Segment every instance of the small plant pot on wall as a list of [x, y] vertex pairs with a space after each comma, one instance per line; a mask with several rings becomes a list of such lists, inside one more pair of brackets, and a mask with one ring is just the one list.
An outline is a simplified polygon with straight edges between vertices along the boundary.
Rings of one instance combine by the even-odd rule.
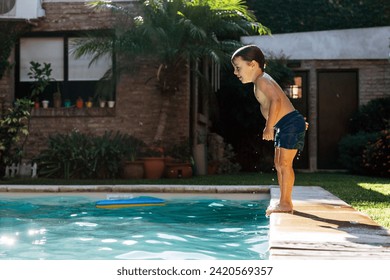
[[49, 101], [47, 100], [43, 100], [42, 103], [42, 107], [46, 109], [47, 108], [49, 107]]
[[123, 163], [122, 170], [122, 176], [120, 176], [124, 179], [143, 179], [144, 177], [144, 162], [142, 161], [126, 161]]
[[162, 177], [164, 173], [165, 165], [165, 159], [162, 157], [147, 157], [142, 159], [142, 160], [144, 164], [144, 178], [147, 179], [158, 179]]
[[86, 109], [87, 108], [92, 108], [93, 104], [93, 102], [89, 100], [85, 102]]
[[99, 103], [100, 108], [104, 108], [106, 105], [106, 101], [102, 100], [100, 100]]
[[82, 98], [80, 96], [76, 101], [76, 107], [80, 109], [83, 108], [84, 102]]
[[108, 101], [107, 103], [109, 108], [114, 108], [115, 104], [115, 101]]
[[62, 104], [62, 97], [59, 87], [58, 83], [57, 86], [57, 90], [54, 94], [53, 92], [53, 107], [56, 108], [60, 108]]
[[165, 173], [165, 177], [170, 178], [188, 178], [192, 177], [193, 173], [192, 166], [190, 163], [168, 163], [166, 164]]
[[64, 106], [67, 108], [71, 107], [71, 101], [68, 99], [67, 98], [64, 102]]
[[61, 96], [57, 97], [58, 96], [53, 96], [53, 107], [56, 108], [60, 108], [62, 104]]

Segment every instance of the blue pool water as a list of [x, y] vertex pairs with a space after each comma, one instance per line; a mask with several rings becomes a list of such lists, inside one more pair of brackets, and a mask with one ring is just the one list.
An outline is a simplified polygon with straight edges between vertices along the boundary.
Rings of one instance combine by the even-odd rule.
[[181, 259], [213, 259], [234, 260], [267, 259], [269, 222], [265, 217], [265, 209], [270, 200], [230, 200], [211, 198], [178, 198], [166, 199], [166, 206], [137, 207], [118, 209], [97, 209], [94, 204], [96, 200], [90, 197], [74, 196], [47, 196], [18, 199], [14, 198], [4, 198], [0, 197], [0, 259], [16, 260], [14, 259], [75, 260], [117, 259]]

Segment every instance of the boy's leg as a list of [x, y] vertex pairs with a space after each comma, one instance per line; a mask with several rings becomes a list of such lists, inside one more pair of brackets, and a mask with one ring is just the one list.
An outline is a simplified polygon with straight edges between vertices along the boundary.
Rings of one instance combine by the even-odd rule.
[[292, 199], [292, 191], [295, 179], [295, 176], [293, 168], [293, 162], [295, 155], [296, 157], [297, 150], [295, 149], [275, 148], [275, 167], [277, 171], [278, 181], [280, 188], [280, 199], [278, 205], [268, 208], [266, 214], [267, 216], [274, 212], [291, 212], [293, 208]]

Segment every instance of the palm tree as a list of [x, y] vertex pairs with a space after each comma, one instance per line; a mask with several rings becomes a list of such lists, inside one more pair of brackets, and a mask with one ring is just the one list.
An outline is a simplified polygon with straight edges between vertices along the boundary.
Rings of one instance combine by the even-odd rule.
[[120, 21], [111, 36], [96, 37], [96, 34], [88, 39], [79, 42], [74, 52], [78, 57], [87, 54], [93, 54], [95, 59], [108, 53], [114, 52], [119, 57], [116, 69], [117, 73], [122, 69], [131, 69], [138, 57], [150, 58], [150, 61], [155, 63], [157, 83], [163, 99], [159, 121], [154, 138], [155, 141], [162, 140], [170, 105], [170, 99], [178, 90], [183, 65], [187, 65], [205, 59], [219, 65], [229, 62], [231, 53], [241, 45], [239, 38], [244, 35], [261, 34], [269, 33], [268, 29], [256, 21], [255, 17], [248, 9], [244, 1], [240, 0], [143, 0], [141, 14], [134, 17], [128, 8], [115, 4], [110, 1], [95, 1], [90, 5], [95, 8], [111, 9], [116, 12]]

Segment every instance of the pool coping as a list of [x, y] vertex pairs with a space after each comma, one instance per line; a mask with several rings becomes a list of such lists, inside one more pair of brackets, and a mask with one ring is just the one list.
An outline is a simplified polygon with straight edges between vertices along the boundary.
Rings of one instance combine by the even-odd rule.
[[181, 192], [204, 193], [269, 193], [271, 187], [267, 186], [245, 185], [223, 185], [225, 186], [217, 185], [145, 185], [139, 184], [141, 185], [38, 185], [0, 185], [0, 193], [3, 192], [109, 192], [107, 193], [116, 192], [155, 192], [170, 193]]
[[[295, 186], [293, 192], [294, 214], [274, 213], [270, 216], [269, 243], [269, 260], [332, 260], [341, 259], [345, 260], [364, 259], [390, 259], [390, 230], [380, 226], [367, 215], [356, 210], [342, 200], [320, 187], [316, 186]], [[221, 194], [225, 193], [236, 194], [243, 193], [264, 194], [269, 193], [272, 205], [279, 199], [279, 187], [272, 185], [266, 186], [244, 185], [155, 185], [28, 185], [0, 185], [0, 193], [21, 193], [25, 192], [34, 193], [77, 193], [81, 192], [98, 193], [124, 193], [129, 192], [144, 193], [206, 193]]]

